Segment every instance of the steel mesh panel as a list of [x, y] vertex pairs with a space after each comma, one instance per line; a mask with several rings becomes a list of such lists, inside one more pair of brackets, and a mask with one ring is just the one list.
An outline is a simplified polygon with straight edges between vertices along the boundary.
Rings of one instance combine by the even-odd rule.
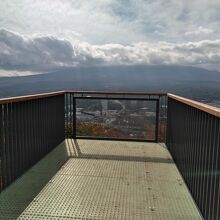
[[[32, 202], [18, 219], [103, 219], [122, 219], [126, 220], [145, 219], [201, 219], [200, 215], [175, 165], [172, 161], [168, 152], [164, 147], [158, 144], [121, 142], [105, 141], [87, 141], [83, 140], [78, 142], [78, 148], [80, 148], [80, 154], [74, 155], [65, 164]], [[100, 159], [103, 154], [105, 156], [110, 154], [113, 155], [109, 158]], [[117, 146], [121, 146], [125, 151], [124, 159], [121, 149]], [[146, 160], [138, 160], [138, 157], [145, 158]], [[99, 152], [100, 157], [95, 158]], [[151, 154], [151, 160], [147, 159]], [[72, 144], [72, 148], [77, 147]], [[73, 149], [68, 151], [75, 152]], [[137, 156], [134, 159], [133, 155]]]

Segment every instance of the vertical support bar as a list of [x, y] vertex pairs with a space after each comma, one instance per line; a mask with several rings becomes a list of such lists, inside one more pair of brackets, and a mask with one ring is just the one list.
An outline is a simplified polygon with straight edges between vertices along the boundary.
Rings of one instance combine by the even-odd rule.
[[67, 106], [66, 101], [67, 93], [65, 93], [64, 96], [64, 120], [65, 124], [64, 122], [65, 129], [64, 127], [65, 134], [65, 138], [67, 138], [67, 117], [66, 110]]
[[211, 204], [213, 204], [212, 209], [211, 215], [210, 219], [219, 219], [220, 206], [219, 202], [220, 196], [220, 176], [218, 171], [220, 170], [220, 150], [218, 146], [220, 146], [220, 120], [219, 118], [216, 122], [216, 131], [215, 135], [217, 136], [216, 143], [216, 150], [214, 162], [214, 181], [213, 192], [213, 196], [211, 199]]
[[158, 126], [159, 122], [159, 100], [156, 100], [156, 119], [155, 134], [155, 142], [158, 142], [158, 128], [159, 124]]
[[220, 140], [220, 119], [219, 117], [182, 102], [168, 97], [168, 103], [167, 146], [171, 153], [190, 191], [204, 218], [205, 219], [219, 219], [220, 215], [220, 180], [219, 176], [220, 164], [219, 148]]
[[16, 102], [11, 102], [0, 104], [0, 192], [28, 169], [34, 165], [40, 159], [65, 139], [64, 133], [65, 131], [64, 106], [64, 93], [59, 95], [50, 97], [43, 97], [31, 100], [20, 100]]
[[73, 120], [74, 118], [73, 123], [73, 138], [76, 139], [76, 99], [73, 95]]
[[60, 131], [61, 135], [60, 138], [61, 140], [65, 140], [65, 136], [66, 138], [65, 133], [65, 95], [64, 93], [61, 97], [60, 107], [61, 111], [60, 116]]
[[71, 137], [73, 133], [73, 125], [74, 127], [73, 122], [73, 95], [74, 94], [70, 93], [70, 129], [72, 132], [71, 133]]
[[9, 139], [9, 103], [5, 105], [4, 112], [4, 125], [5, 135], [4, 133], [5, 137], [5, 154], [6, 164], [5, 181], [6, 185], [9, 185], [11, 180], [10, 158], [10, 154]]
[[3, 155], [4, 157], [3, 152], [3, 147], [4, 149], [3, 142], [3, 106], [4, 105], [0, 104], [0, 193], [3, 189], [3, 175], [4, 177], [3, 168], [3, 159], [4, 161]]

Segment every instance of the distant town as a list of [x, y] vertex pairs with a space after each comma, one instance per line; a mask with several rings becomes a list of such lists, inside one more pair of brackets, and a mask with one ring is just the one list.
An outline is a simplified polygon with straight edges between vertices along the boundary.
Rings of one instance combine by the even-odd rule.
[[[112, 132], [119, 137], [134, 138], [150, 139], [154, 139], [155, 132], [156, 116], [156, 101], [120, 100], [77, 100], [76, 106], [77, 130], [79, 136], [83, 132], [79, 130], [80, 125], [84, 124], [88, 126], [89, 124], [94, 126], [98, 124], [100, 130], [100, 126], [106, 131], [111, 131]], [[69, 119], [73, 117], [69, 111], [68, 115]], [[108, 137], [108, 132], [106, 134]]]

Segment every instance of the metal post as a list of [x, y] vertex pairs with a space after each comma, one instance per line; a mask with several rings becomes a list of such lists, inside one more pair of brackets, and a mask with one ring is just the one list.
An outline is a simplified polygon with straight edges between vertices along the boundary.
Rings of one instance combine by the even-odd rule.
[[158, 142], [158, 130], [159, 124], [158, 126], [159, 122], [159, 100], [156, 100], [156, 118], [155, 133], [155, 142]]
[[76, 139], [76, 99], [73, 94], [73, 120], [74, 118], [73, 123], [73, 138]]

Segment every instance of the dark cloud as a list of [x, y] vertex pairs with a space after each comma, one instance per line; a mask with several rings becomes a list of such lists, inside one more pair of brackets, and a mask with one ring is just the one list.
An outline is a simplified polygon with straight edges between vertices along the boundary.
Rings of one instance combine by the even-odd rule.
[[0, 65], [3, 66], [13, 67], [30, 68], [30, 67], [42, 69], [50, 67], [52, 68], [74, 65], [76, 61], [74, 59], [73, 47], [68, 41], [62, 40], [53, 37], [47, 36], [29, 38], [31, 37], [23, 37], [22, 35], [3, 29], [0, 32]]
[[80, 42], [73, 44], [69, 41], [60, 39], [50, 36], [39, 36], [35, 37], [25, 36], [3, 29], [0, 32], [0, 65], [1, 69], [10, 70], [8, 69], [31, 71], [49, 71], [66, 67], [83, 66], [106, 65], [131, 65], [142, 64], [165, 65], [187, 65], [196, 66], [200, 65], [207, 68], [218, 69], [218, 63], [220, 63], [220, 40], [209, 40], [194, 42], [174, 44], [174, 43], [161, 42], [155, 43], [141, 42], [124, 46], [126, 45], [116, 44], [94, 45], [84, 42]]

